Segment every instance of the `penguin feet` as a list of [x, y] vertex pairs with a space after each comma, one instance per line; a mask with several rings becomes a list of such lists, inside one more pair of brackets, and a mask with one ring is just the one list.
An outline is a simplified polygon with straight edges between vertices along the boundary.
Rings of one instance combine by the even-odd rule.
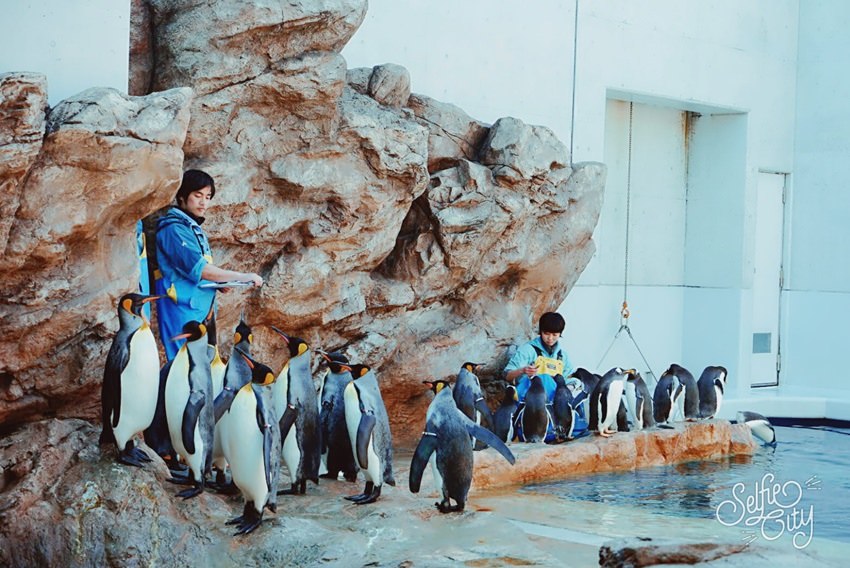
[[326, 472], [328, 473], [321, 474], [319, 477], [322, 479], [330, 479], [335, 480], [338, 478], [338, 474], [330, 473], [332, 472]]
[[457, 502], [457, 504], [453, 506], [450, 504], [450, 500], [447, 498], [440, 502], [435, 502], [435, 506], [440, 512], [444, 514], [452, 512], [462, 512], [465, 507], [465, 502]]
[[378, 485], [378, 486], [371, 482], [367, 482], [366, 486], [362, 494], [346, 497], [345, 498], [358, 505], [373, 503], [378, 499], [381, 494], [382, 486]]
[[204, 491], [204, 485], [203, 480], [200, 482], [193, 481], [194, 485], [192, 488], [185, 489], [177, 493], [177, 496], [185, 500], [195, 497], [200, 494]]
[[240, 493], [240, 491], [236, 485], [232, 482], [221, 484], [208, 484], [216, 493], [226, 495], [235, 495]]
[[300, 494], [303, 495], [306, 493], [306, 479], [296, 483], [292, 483], [290, 489], [279, 490], [276, 495], [296, 495]]
[[245, 504], [242, 515], [226, 522], [226, 525], [236, 525], [237, 530], [232, 536], [237, 536], [247, 534], [256, 529], [262, 522], [262, 512], [257, 513], [252, 501], [250, 501]]
[[166, 479], [168, 482], [179, 485], [190, 485], [195, 484], [195, 481], [187, 475], [184, 477], [180, 475], [174, 475], [174, 472], [172, 470], [172, 477]]
[[123, 450], [118, 453], [117, 462], [123, 464], [137, 467], [144, 468], [146, 463], [151, 462], [151, 458], [142, 450], [134, 445], [132, 441], [128, 441]]
[[344, 499], [355, 502], [367, 498], [370, 493], [374, 490], [374, 483], [370, 481], [367, 481], [363, 492], [359, 494], [349, 496], [345, 496]]

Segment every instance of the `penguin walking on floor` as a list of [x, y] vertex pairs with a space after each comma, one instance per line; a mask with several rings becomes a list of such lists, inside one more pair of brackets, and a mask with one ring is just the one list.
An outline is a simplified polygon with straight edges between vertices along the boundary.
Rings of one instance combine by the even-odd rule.
[[519, 411], [517, 421], [521, 428], [521, 441], [536, 443], [545, 441], [552, 420], [545, 389], [539, 376], [535, 375], [531, 377], [529, 388], [526, 393], [524, 407]]
[[[442, 492], [443, 500], [434, 504], [441, 513], [459, 512], [464, 510], [473, 474], [473, 450], [469, 441], [470, 437], [480, 440], [496, 450], [511, 464], [515, 463], [515, 456], [495, 434], [469, 419], [456, 405], [450, 389], [444, 381], [426, 382], [436, 395], [429, 406], [426, 416], [425, 429], [412, 458], [409, 475], [409, 488], [412, 493], [419, 493], [422, 475], [426, 466], [430, 461], [434, 474], [435, 480]], [[451, 505], [451, 500], [455, 500], [455, 505]]]
[[699, 392], [699, 414], [701, 418], [712, 418], [717, 415], [721, 407], [725, 389], [728, 374], [726, 368], [721, 366], [708, 366], [703, 371], [697, 383]]
[[321, 393], [320, 419], [322, 444], [321, 449], [322, 458], [327, 472], [319, 477], [337, 479], [341, 471], [346, 480], [352, 482], [356, 481], [358, 468], [349, 439], [345, 416], [344, 389], [353, 378], [347, 365], [350, 361], [339, 352], [327, 353], [320, 353], [328, 363], [330, 370], [325, 376]]
[[[453, 397], [458, 409], [476, 423], [491, 431], [493, 427], [491, 412], [482, 392], [479, 379], [475, 373], [480, 364], [465, 362], [458, 373], [453, 391]], [[472, 443], [476, 449], [482, 449], [487, 447], [473, 439]]]
[[624, 396], [631, 420], [636, 430], [642, 430], [654, 426], [652, 399], [645, 381], [640, 374], [637, 372], [628, 376], [624, 389]]
[[104, 372], [101, 397], [102, 415], [102, 431], [100, 437], [100, 444], [116, 443], [119, 451], [117, 461], [123, 464], [140, 467], [151, 460], [143, 450], [135, 446], [134, 437], [148, 428], [153, 421], [156, 410], [159, 387], [159, 355], [155, 339], [143, 310], [147, 303], [160, 297], [131, 293], [120, 297], [118, 305], [119, 328], [107, 356]]
[[774, 427], [766, 417], [758, 413], [750, 411], [739, 411], [737, 414], [737, 422], [745, 424], [749, 427], [753, 435], [767, 445], [776, 447], [776, 436]]
[[563, 442], [573, 439], [573, 431], [575, 420], [573, 405], [573, 393], [567, 385], [563, 376], [559, 374], [554, 377], [556, 388], [554, 393], [552, 407], [552, 417], [554, 425], [556, 440], [558, 442]]
[[511, 385], [507, 385], [501, 402], [493, 417], [493, 432], [504, 442], [512, 442], [515, 436], [514, 431], [514, 422], [518, 405], [518, 394], [515, 386]]
[[617, 416], [621, 406], [626, 377], [630, 374], [636, 372], [632, 369], [626, 371], [616, 366], [605, 374], [593, 390], [590, 400], [590, 407], [589, 428], [596, 431], [604, 437], [609, 437], [616, 432], [611, 428], [617, 422]]
[[[211, 472], [215, 420], [212, 393], [212, 383], [205, 324], [190, 320], [183, 327], [183, 332], [172, 340], [187, 339], [172, 361], [165, 385], [165, 408], [172, 447], [189, 466], [193, 487], [180, 492], [177, 496], [187, 499], [200, 494], [205, 488], [205, 476]], [[173, 482], [184, 483], [172, 477]]]
[[[291, 484], [290, 489], [278, 491], [279, 495], [306, 494], [306, 481], [318, 484], [321, 459], [321, 431], [319, 415], [318, 399], [312, 378], [309, 346], [303, 339], [291, 336], [272, 326], [273, 330], [283, 338], [287, 345], [290, 357], [286, 365], [279, 375], [276, 382], [281, 384], [272, 389], [276, 399], [274, 404], [281, 431], [283, 460], [289, 472]], [[286, 412], [294, 413], [294, 417], [291, 426], [287, 427]]]
[[392, 440], [388, 416], [383, 401], [375, 372], [365, 365], [359, 364], [348, 367], [354, 379], [346, 385], [344, 392], [344, 401], [346, 424], [353, 453], [366, 479], [364, 492], [344, 498], [360, 505], [375, 502], [381, 494], [383, 482], [395, 487], [395, 482], [392, 469]]
[[675, 374], [665, 371], [659, 379], [654, 389], [653, 398], [654, 419], [658, 426], [662, 428], [672, 428], [671, 424], [678, 406], [678, 401], [683, 395], [684, 388]]
[[671, 364], [665, 373], [674, 374], [683, 388], [682, 396], [677, 399], [678, 414], [682, 420], [689, 421], [694, 421], [698, 419], [700, 415], [699, 410], [699, 388], [696, 380], [688, 370], [677, 364]]
[[226, 522], [237, 527], [236, 535], [250, 533], [260, 525], [263, 519], [264, 508], [276, 512], [277, 487], [280, 464], [280, 431], [272, 403], [271, 390], [267, 388], [276, 379], [270, 368], [251, 359], [240, 347], [235, 346], [233, 355], [243, 360], [247, 366], [234, 367], [243, 376], [244, 385], [236, 391], [226, 412], [228, 418], [227, 428], [222, 431], [222, 445], [226, 459], [230, 465], [232, 480], [244, 497], [245, 502], [242, 514]]

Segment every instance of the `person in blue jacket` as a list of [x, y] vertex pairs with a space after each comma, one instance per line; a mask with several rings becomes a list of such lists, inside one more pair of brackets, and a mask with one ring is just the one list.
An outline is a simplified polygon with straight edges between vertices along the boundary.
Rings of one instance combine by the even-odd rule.
[[[566, 324], [564, 317], [555, 312], [546, 312], [540, 317], [538, 326], [539, 336], [520, 346], [510, 359], [505, 368], [505, 378], [507, 382], [516, 385], [518, 400], [522, 406], [530, 384], [530, 378], [536, 375], [540, 377], [550, 404], [553, 400], [556, 386], [554, 376], [560, 374], [566, 378], [567, 383], [579, 380], [567, 378], [574, 370], [566, 352], [560, 345], [559, 341]], [[579, 415], [574, 425], [574, 436], [582, 435], [587, 429], [585, 417]], [[545, 441], [551, 441], [554, 437], [554, 430], [551, 426]]]
[[204, 171], [192, 169], [185, 172], [176, 195], [176, 205], [167, 211], [157, 222], [156, 245], [158, 268], [155, 278], [156, 295], [164, 296], [157, 301], [157, 312], [160, 335], [168, 361], [175, 357], [182, 343], [170, 340], [182, 332], [183, 325], [189, 321], [204, 321], [215, 302], [216, 289], [201, 285], [212, 282], [246, 281], [257, 287], [262, 286], [264, 280], [258, 274], [228, 270], [215, 265], [207, 236], [201, 227], [205, 220], [204, 214], [215, 193], [214, 179]]

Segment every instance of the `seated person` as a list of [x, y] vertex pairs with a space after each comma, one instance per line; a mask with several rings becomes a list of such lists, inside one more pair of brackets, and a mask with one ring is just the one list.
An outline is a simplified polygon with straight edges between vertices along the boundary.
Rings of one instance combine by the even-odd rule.
[[[565, 319], [557, 312], [546, 312], [539, 319], [539, 336], [519, 347], [505, 367], [505, 378], [507, 382], [516, 385], [518, 398], [521, 408], [530, 384], [530, 378], [536, 375], [540, 377], [547, 396], [548, 403], [552, 402], [556, 387], [554, 376], [560, 374], [564, 376], [568, 385], [577, 379], [568, 378], [573, 369], [568, 357], [558, 342], [565, 327]], [[577, 413], [573, 431], [573, 437], [582, 436], [587, 430], [586, 417], [582, 416], [584, 410], [580, 407], [575, 409]], [[547, 442], [554, 440], [554, 428], [550, 425], [546, 438]], [[517, 420], [516, 430], [522, 440], [519, 420]], [[516, 416], [521, 416], [519, 411]]]

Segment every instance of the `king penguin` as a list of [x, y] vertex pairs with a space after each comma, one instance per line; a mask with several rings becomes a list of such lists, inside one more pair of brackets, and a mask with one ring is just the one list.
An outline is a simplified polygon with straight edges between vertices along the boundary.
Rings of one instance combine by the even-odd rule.
[[[275, 398], [274, 407], [280, 424], [283, 460], [289, 472], [291, 483], [290, 489], [282, 490], [277, 494], [283, 495], [306, 494], [306, 481], [318, 484], [321, 459], [321, 433], [319, 415], [318, 400], [312, 377], [310, 365], [310, 350], [308, 344], [302, 339], [290, 336], [273, 326], [273, 330], [281, 336], [287, 344], [290, 358], [276, 380], [282, 384], [273, 388]], [[284, 422], [286, 412], [294, 413], [294, 420], [288, 428]]]
[[[492, 431], [492, 415], [482, 392], [479, 379], [475, 372], [480, 365], [472, 362], [465, 362], [458, 373], [453, 391], [454, 400], [457, 406], [465, 415], [476, 423], [491, 431]], [[487, 447], [473, 439], [472, 443], [476, 450]]]
[[334, 479], [338, 479], [339, 473], [343, 474], [346, 481], [355, 482], [359, 469], [354, 458], [345, 420], [344, 391], [346, 386], [352, 379], [350, 371], [346, 365], [349, 361], [345, 356], [337, 352], [327, 353], [321, 352], [322, 357], [328, 362], [330, 370], [325, 376], [321, 392], [320, 420], [322, 445], [321, 454], [327, 472], [319, 477]]
[[697, 382], [691, 373], [683, 367], [677, 364], [671, 364], [665, 373], [669, 373], [675, 375], [683, 389], [682, 396], [677, 399], [678, 413], [683, 420], [690, 421], [696, 421], [699, 417], [699, 390]]
[[353, 453], [364, 475], [366, 481], [363, 493], [344, 497], [358, 505], [375, 502], [379, 497], [384, 483], [395, 487], [395, 482], [392, 469], [392, 440], [388, 416], [383, 401], [375, 372], [364, 364], [348, 366], [353, 378], [344, 389], [344, 401], [346, 424]]
[[553, 378], [556, 384], [556, 388], [554, 393], [552, 407], [552, 415], [557, 443], [573, 439], [573, 430], [575, 422], [573, 403], [573, 395], [566, 383], [563, 375], [558, 374]]
[[252, 359], [236, 345], [234, 349], [234, 357], [238, 356], [247, 363], [247, 381], [236, 393], [227, 411], [228, 425], [222, 434], [222, 445], [226, 458], [230, 465], [233, 482], [240, 490], [245, 500], [243, 514], [228, 521], [227, 525], [237, 525], [236, 535], [249, 533], [261, 524], [265, 507], [275, 512], [280, 461], [280, 435], [278, 423], [271, 402], [271, 390], [267, 388], [276, 379], [270, 368]]
[[640, 373], [635, 372], [629, 375], [625, 384], [624, 392], [624, 396], [631, 421], [637, 431], [649, 428], [654, 425], [652, 400], [647, 386]]
[[699, 413], [701, 418], [713, 418], [719, 412], [723, 398], [728, 374], [726, 368], [721, 366], [708, 366], [703, 371], [698, 381], [699, 397]]
[[589, 428], [596, 431], [604, 437], [609, 437], [615, 433], [611, 427], [616, 423], [622, 400], [624, 385], [627, 375], [636, 372], [632, 370], [626, 370], [616, 367], [607, 372], [595, 387], [591, 395]]
[[151, 460], [144, 451], [136, 447], [133, 438], [151, 425], [155, 415], [159, 385], [159, 356], [157, 346], [149, 324], [143, 313], [144, 305], [160, 296], [147, 296], [133, 293], [122, 296], [118, 303], [119, 328], [107, 356], [102, 387], [102, 431], [100, 437], [100, 444], [116, 443], [119, 450], [117, 461], [124, 464], [140, 467]]
[[653, 402], [654, 418], [659, 427], [666, 428], [673, 428], [669, 423], [673, 420], [678, 404], [678, 399], [683, 395], [683, 387], [679, 381], [675, 374], [665, 371], [659, 379], [655, 387], [653, 395]]
[[[205, 324], [190, 320], [183, 327], [183, 332], [172, 340], [187, 339], [172, 361], [165, 385], [165, 409], [171, 442], [174, 449], [189, 466], [194, 487], [179, 492], [177, 496], [187, 499], [200, 494], [205, 487], [205, 475], [211, 472], [213, 443], [215, 422], [212, 393], [212, 386]], [[181, 482], [172, 477], [171, 481]]]
[[504, 442], [511, 442], [514, 438], [514, 422], [518, 404], [518, 395], [515, 386], [511, 385], [507, 385], [500, 405], [494, 414], [494, 433]]
[[545, 389], [539, 376], [533, 375], [530, 381], [530, 385], [526, 393], [524, 407], [519, 411], [518, 422], [521, 427], [521, 437], [524, 442], [544, 442], [551, 422], [551, 417], [547, 403], [547, 397]]
[[[473, 474], [473, 450], [469, 441], [470, 437], [480, 440], [496, 450], [511, 464], [515, 464], [515, 457], [505, 444], [490, 431], [469, 419], [456, 405], [449, 388], [444, 381], [434, 383], [426, 382], [436, 394], [427, 411], [425, 429], [412, 458], [409, 475], [409, 488], [412, 493], [419, 493], [422, 475], [427, 464], [431, 461], [434, 472], [435, 480], [439, 485], [442, 492], [443, 500], [434, 504], [441, 513], [459, 512], [464, 510]], [[455, 505], [451, 505], [451, 500], [455, 500]]]

